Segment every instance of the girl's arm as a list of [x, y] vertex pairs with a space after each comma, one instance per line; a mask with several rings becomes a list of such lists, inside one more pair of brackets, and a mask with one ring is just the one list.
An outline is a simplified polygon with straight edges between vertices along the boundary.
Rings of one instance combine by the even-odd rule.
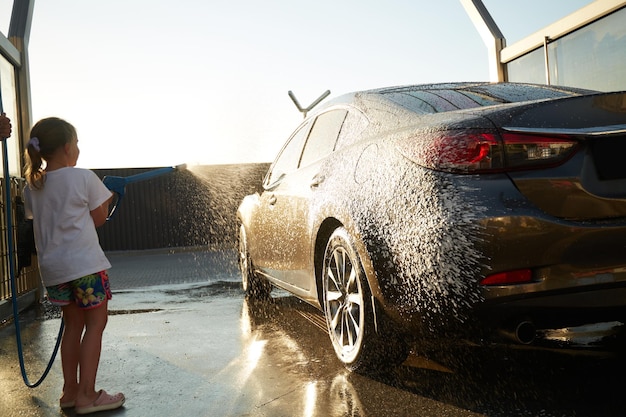
[[90, 212], [92, 218], [94, 222], [96, 228], [101, 226], [105, 223], [109, 213], [109, 206], [111, 201], [113, 197], [112, 197], [107, 200], [100, 206]]
[[0, 138], [3, 139], [10, 137], [12, 129], [11, 130], [12, 126], [10, 120], [8, 117], [6, 117], [5, 113], [1, 113], [0, 116]]

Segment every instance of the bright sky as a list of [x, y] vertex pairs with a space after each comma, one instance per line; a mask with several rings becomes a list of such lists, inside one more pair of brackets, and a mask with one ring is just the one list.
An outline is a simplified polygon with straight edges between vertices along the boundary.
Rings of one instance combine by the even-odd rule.
[[[459, 0], [315, 0], [209, 0], [113, 0], [101, 1], [69, 0], [37, 0], [35, 6], [29, 49], [34, 122], [46, 116], [61, 116], [76, 126], [79, 135], [81, 154], [78, 165], [87, 168], [151, 167], [186, 164], [221, 164], [271, 161], [302, 117], [287, 94], [292, 90], [304, 108], [329, 89], [331, 98], [350, 91], [396, 85], [451, 81], [480, 81], [489, 79], [487, 49]], [[588, 4], [592, 0], [483, 0], [509, 45]], [[6, 36], [13, 0], [0, 0], [0, 31]]]

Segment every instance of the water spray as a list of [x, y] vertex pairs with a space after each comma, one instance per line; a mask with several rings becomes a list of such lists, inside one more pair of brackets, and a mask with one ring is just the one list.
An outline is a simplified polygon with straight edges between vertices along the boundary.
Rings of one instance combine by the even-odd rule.
[[178, 170], [183, 170], [187, 168], [186, 164], [182, 164], [180, 165], [160, 168], [129, 176], [125, 177], [115, 176], [104, 176], [103, 181], [104, 185], [111, 191], [115, 193], [115, 201], [106, 220], [110, 220], [114, 214], [125, 193], [126, 185], [132, 183], [146, 180], [161, 176]]

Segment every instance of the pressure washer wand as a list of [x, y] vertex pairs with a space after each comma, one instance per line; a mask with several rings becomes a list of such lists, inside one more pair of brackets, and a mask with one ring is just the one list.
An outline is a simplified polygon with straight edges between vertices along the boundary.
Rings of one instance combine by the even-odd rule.
[[170, 173], [174, 171], [186, 169], [186, 164], [182, 164], [180, 165], [160, 168], [129, 176], [125, 177], [115, 176], [104, 176], [103, 181], [104, 185], [111, 191], [115, 193], [117, 198], [107, 218], [107, 221], [111, 219], [124, 195], [125, 195], [125, 188], [127, 184], [146, 180]]

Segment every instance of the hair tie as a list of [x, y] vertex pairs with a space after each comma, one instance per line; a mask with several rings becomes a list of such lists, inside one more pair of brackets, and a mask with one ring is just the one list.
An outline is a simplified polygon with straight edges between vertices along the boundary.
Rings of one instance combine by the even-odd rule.
[[29, 140], [28, 145], [28, 146], [32, 146], [37, 152], [40, 152], [40, 145], [39, 140], [37, 137], [33, 137]]

